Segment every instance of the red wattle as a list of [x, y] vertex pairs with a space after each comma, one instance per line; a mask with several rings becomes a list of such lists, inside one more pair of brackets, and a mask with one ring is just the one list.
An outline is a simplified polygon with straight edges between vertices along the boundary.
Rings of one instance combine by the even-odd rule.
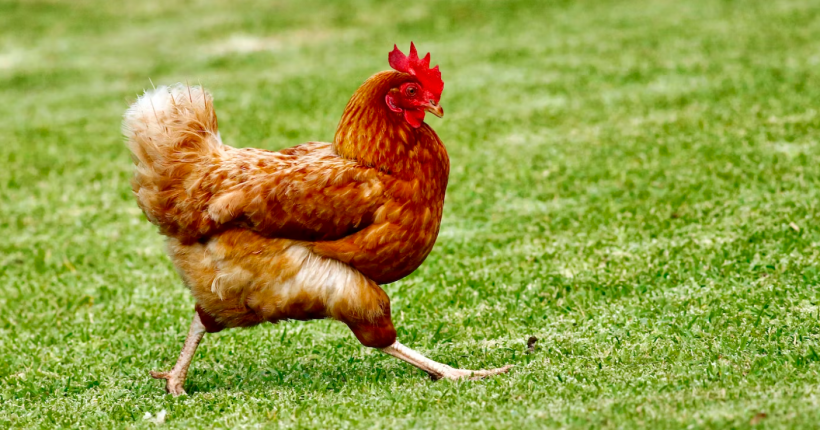
[[425, 115], [425, 110], [405, 110], [404, 113], [405, 120], [414, 128], [420, 127], [423, 122]]

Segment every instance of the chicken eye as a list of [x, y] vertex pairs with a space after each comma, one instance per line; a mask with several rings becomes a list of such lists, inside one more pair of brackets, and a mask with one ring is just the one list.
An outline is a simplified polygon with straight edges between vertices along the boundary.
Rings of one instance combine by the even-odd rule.
[[411, 97], [415, 95], [416, 95], [417, 90], [416, 87], [412, 86], [411, 86], [406, 89], [406, 94]]

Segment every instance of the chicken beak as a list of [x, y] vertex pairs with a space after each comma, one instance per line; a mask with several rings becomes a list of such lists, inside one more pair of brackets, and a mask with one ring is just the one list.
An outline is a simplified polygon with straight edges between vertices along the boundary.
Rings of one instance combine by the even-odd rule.
[[425, 107], [425, 110], [440, 118], [443, 117], [444, 113], [443, 108], [438, 104], [431, 100]]

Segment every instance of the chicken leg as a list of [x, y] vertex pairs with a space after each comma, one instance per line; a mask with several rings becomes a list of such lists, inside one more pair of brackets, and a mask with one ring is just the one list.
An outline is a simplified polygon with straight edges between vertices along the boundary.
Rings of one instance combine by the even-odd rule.
[[434, 361], [411, 349], [396, 341], [392, 345], [380, 349], [384, 352], [408, 363], [424, 371], [430, 375], [431, 379], [436, 380], [443, 378], [453, 380], [466, 379], [475, 380], [508, 372], [513, 365], [507, 365], [500, 368], [485, 370], [477, 370], [457, 369], [445, 364]]
[[[476, 380], [508, 372], [514, 365], [508, 365], [498, 368], [486, 370], [472, 370], [455, 368], [428, 358], [416, 351], [396, 341], [391, 345], [380, 350], [410, 364], [426, 372], [434, 380], [444, 379], [455, 380], [463, 379]], [[186, 393], [183, 387], [188, 370], [198, 345], [206, 332], [206, 326], [202, 323], [199, 313], [195, 313], [180, 355], [175, 365], [170, 371], [162, 372], [150, 371], [152, 378], [166, 380], [166, 392], [178, 396]]]
[[151, 371], [150, 374], [154, 379], [166, 379], [166, 392], [178, 396], [186, 393], [183, 388], [189, 367], [199, 343], [206, 332], [206, 327], [201, 320], [199, 313], [195, 312], [190, 328], [179, 357], [175, 365], [170, 371], [162, 372]]
[[346, 298], [348, 302], [341, 306], [342, 301], [335, 302], [337, 307], [334, 311], [339, 314], [336, 318], [346, 323], [360, 342], [365, 346], [375, 348], [412, 365], [426, 372], [434, 381], [443, 378], [453, 380], [466, 379], [475, 380], [508, 372], [512, 365], [508, 365], [500, 368], [485, 370], [479, 370], [457, 369], [445, 364], [434, 361], [396, 341], [396, 331], [391, 318], [389, 299], [384, 291], [371, 280], [364, 278], [362, 284], [348, 284], [349, 289]]

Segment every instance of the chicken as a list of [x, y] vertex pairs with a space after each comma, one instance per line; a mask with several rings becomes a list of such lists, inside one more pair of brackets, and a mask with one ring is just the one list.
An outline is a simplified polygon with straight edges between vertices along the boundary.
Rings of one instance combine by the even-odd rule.
[[154, 378], [166, 380], [166, 390], [175, 395], [183, 394], [186, 375], [195, 350], [205, 333], [290, 319], [301, 320], [332, 318], [345, 323], [363, 345], [375, 348], [418, 367], [435, 379], [479, 378], [507, 372], [511, 366], [477, 371], [454, 368], [431, 360], [396, 341], [389, 299], [380, 286], [410, 275], [428, 256], [438, 235], [449, 171], [449, 159], [443, 143], [424, 120], [426, 112], [442, 117], [440, 97], [444, 86], [438, 66], [429, 69], [430, 55], [420, 59], [413, 43], [407, 57], [396, 46], [387, 59], [393, 70], [377, 73], [365, 81], [347, 104], [332, 143], [310, 142], [277, 152], [257, 149], [237, 149], [221, 143], [211, 96], [202, 88], [179, 85], [147, 91], [125, 112], [123, 129], [136, 166], [132, 185], [139, 207], [167, 238], [170, 258], [197, 302], [189, 332], [176, 365], [168, 372], [151, 372]]

